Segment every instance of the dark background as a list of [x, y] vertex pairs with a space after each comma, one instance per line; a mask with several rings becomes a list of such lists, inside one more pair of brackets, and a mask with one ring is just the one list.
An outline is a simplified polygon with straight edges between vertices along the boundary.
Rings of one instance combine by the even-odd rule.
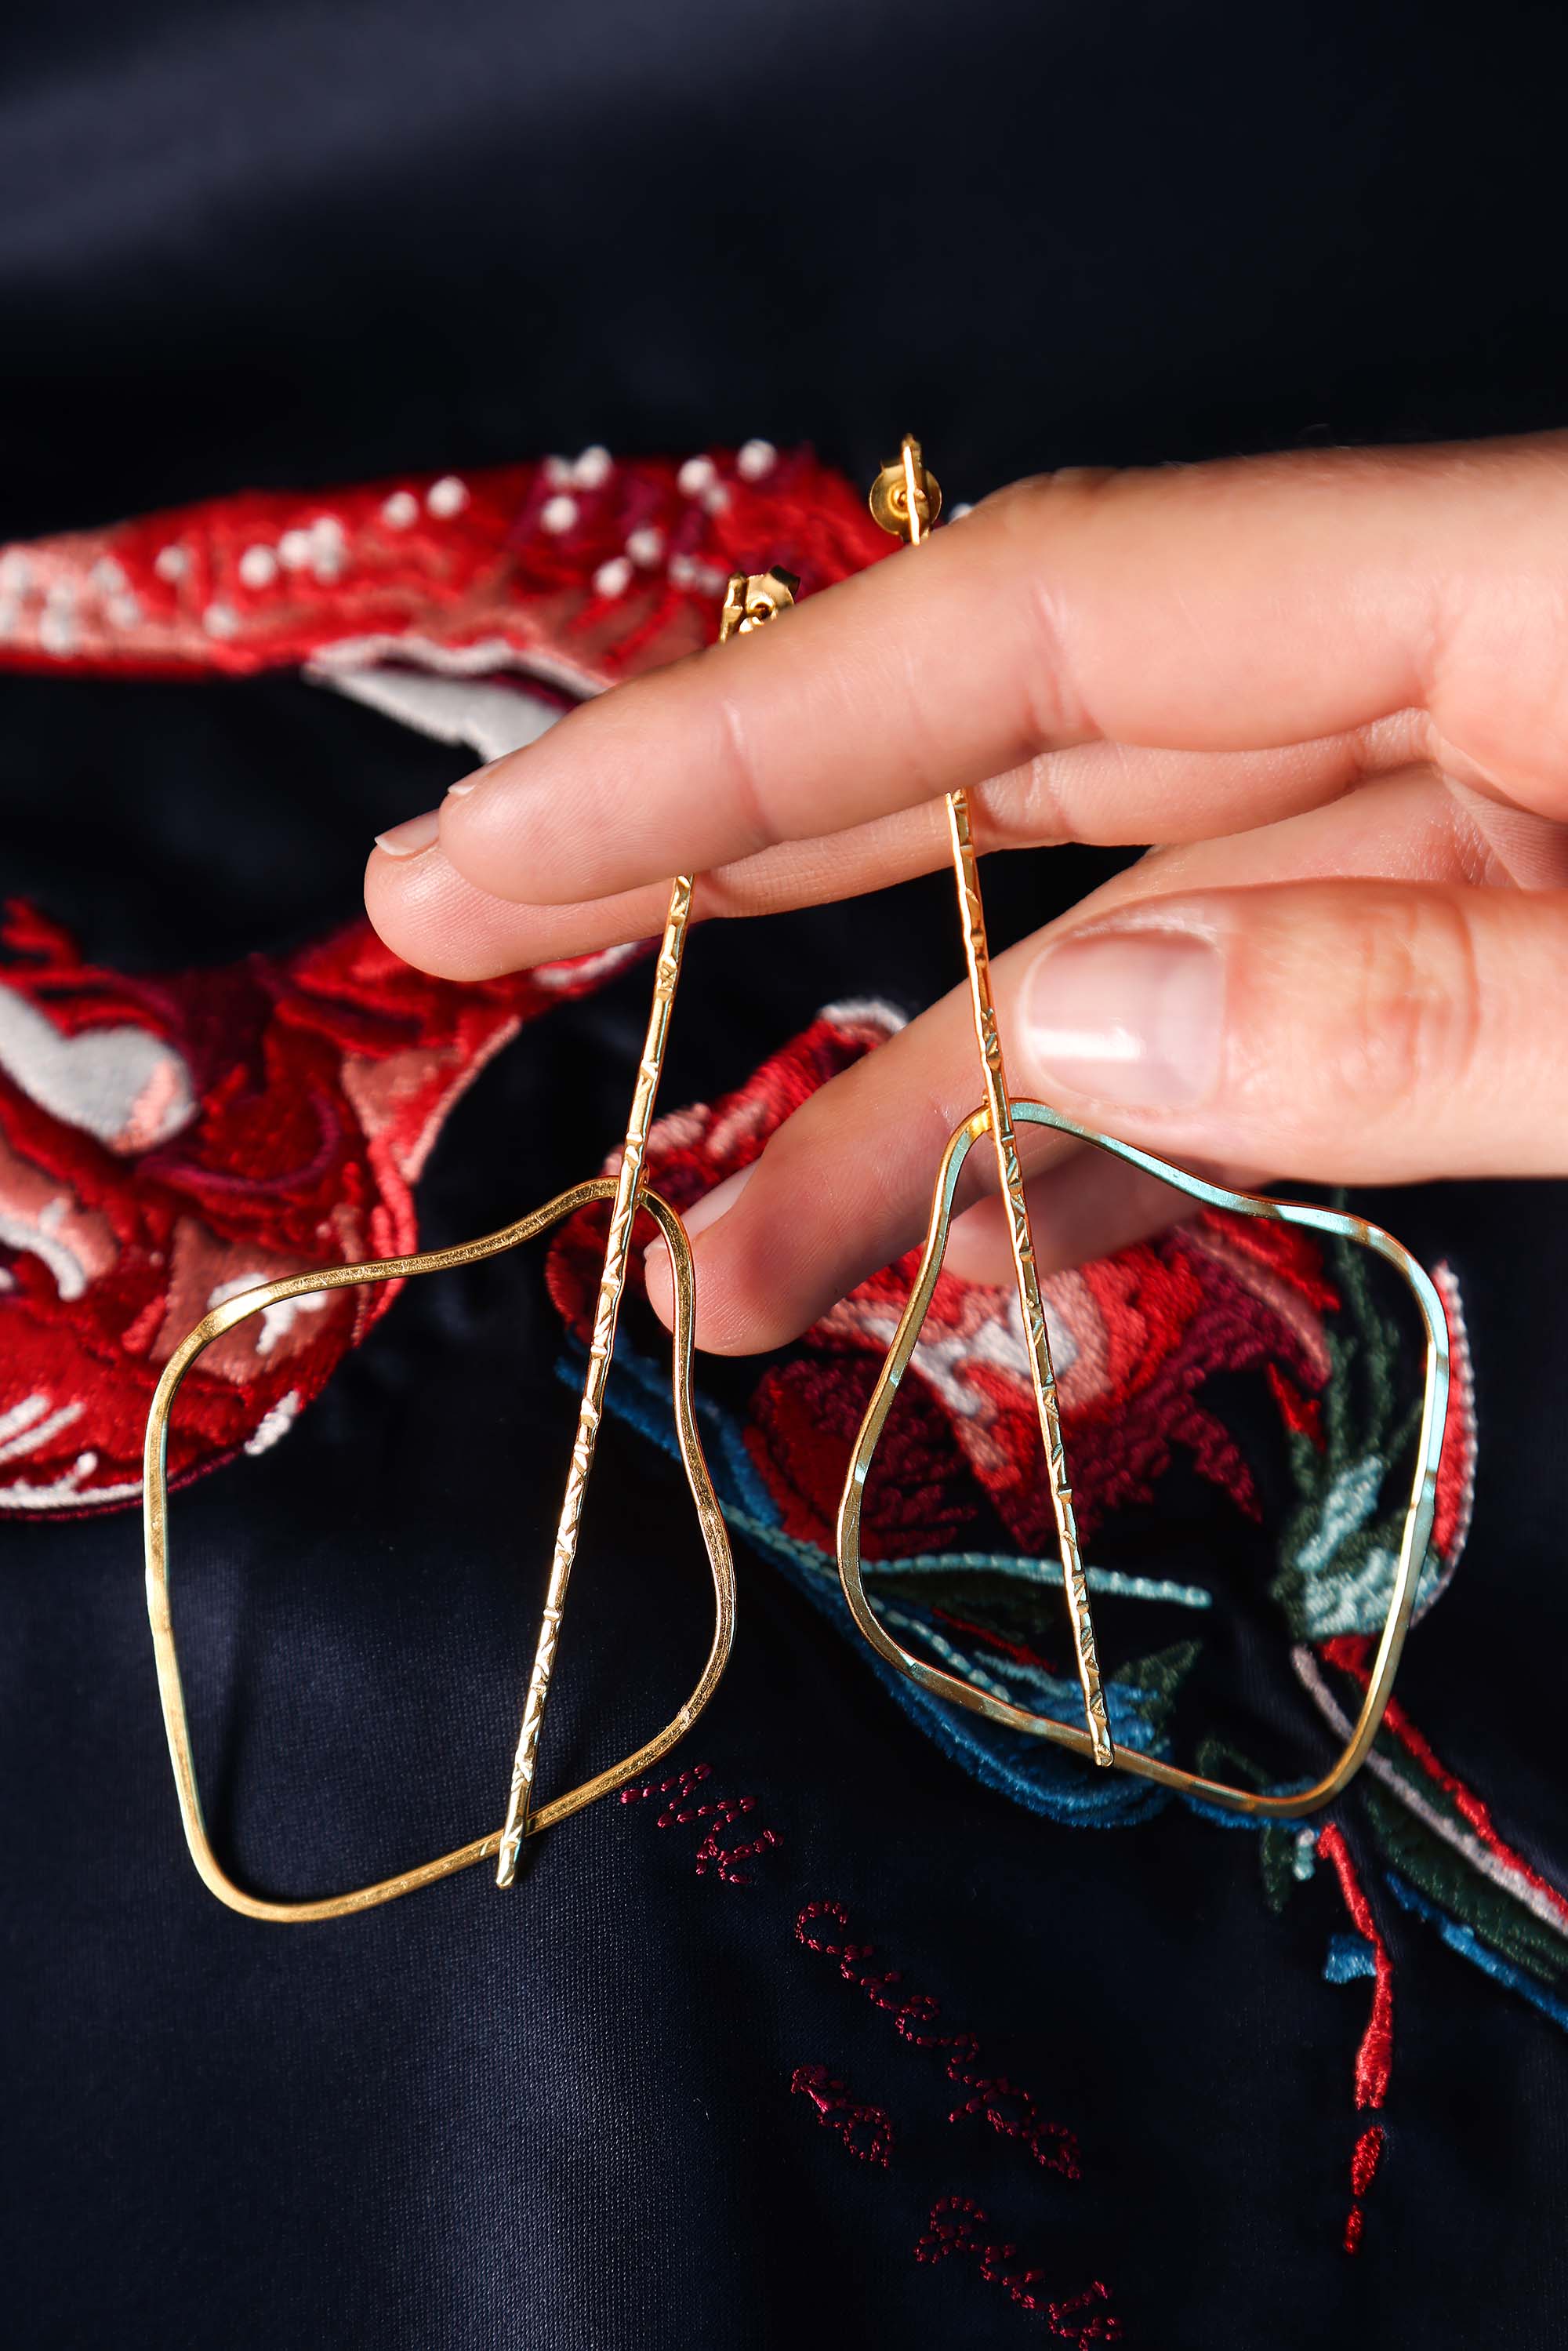
[[[130, 1518], [2, 1535], [0, 1851], [5, 1857], [0, 2294], [26, 2351], [91, 2346], [694, 2346], [1020, 2343], [1045, 2331], [960, 2265], [917, 2270], [909, 2251], [933, 2197], [967, 2187], [1030, 2260], [1113, 2280], [1133, 2346], [1555, 2345], [1564, 2340], [1563, 2042], [1398, 1914], [1386, 1921], [1400, 1975], [1391, 2149], [1358, 2263], [1339, 2253], [1364, 1990], [1319, 1980], [1341, 1907], [1322, 1876], [1279, 1922], [1262, 1908], [1252, 1845], [1176, 1812], [1126, 1834], [1054, 1830], [979, 1792], [920, 1739], [770, 1568], [744, 1553], [738, 1656], [692, 1748], [781, 1835], [749, 1889], [716, 1886], [649, 1817], [601, 1806], [546, 1844], [510, 1903], [474, 1876], [342, 1927], [275, 1931], [229, 1917], [202, 1893], [178, 1846]], [[804, 437], [859, 477], [913, 424], [957, 497], [1036, 466], [1557, 425], [1568, 375], [1561, 124], [1568, 23], [1553, 6], [749, 5], [172, 7], [15, 13], [0, 72], [0, 536], [25, 535], [230, 489], [479, 465], [602, 440], [619, 453]], [[521, 1668], [517, 1561], [542, 1557], [570, 1415], [535, 1268], [515, 1262], [411, 1292], [285, 1447], [182, 1498], [183, 1640], [218, 1842], [256, 1885], [315, 1891], [446, 1844], [491, 1813]], [[430, 802], [459, 760], [287, 678], [238, 686], [115, 686], [0, 678], [4, 873], [114, 961], [207, 961], [306, 936], [352, 913], [369, 832]], [[1466, 1283], [1480, 1380], [1481, 1484], [1471, 1556], [1408, 1657], [1411, 1709], [1531, 1853], [1568, 1853], [1560, 1765], [1563, 1196], [1501, 1185], [1364, 1202]], [[675, 1034], [669, 1102], [721, 1091], [835, 994], [934, 995], [956, 954], [939, 880], [865, 906], [702, 935]], [[612, 1428], [551, 1730], [554, 1771], [629, 1744], [699, 1647], [682, 1501], [662, 1459]], [[481, 1230], [517, 1208], [512, 1136], [528, 1136], [530, 1199], [582, 1173], [618, 1134], [645, 984], [639, 977], [529, 1033], [462, 1106], [421, 1194], [429, 1239]], [[789, 1930], [800, 1903], [825, 1895], [1083, 2134], [1092, 2176], [1073, 2192], [945, 2121], [939, 2084]], [[904, 2139], [889, 2174], [854, 2168], [786, 2086], [793, 2064], [821, 2060], [898, 2113]], [[1069, 854], [1008, 863], [988, 884], [999, 935], [1038, 921], [1104, 869]]]
[[1558, 255], [1565, 24], [1555, 4], [1478, 7], [1281, 0], [1265, 9], [1171, 0], [544, 0], [445, 5], [231, 0], [222, 6], [83, 5], [8, 12], [0, 120], [0, 489], [10, 530], [36, 531], [231, 487], [485, 463], [599, 440], [625, 452], [805, 437], [859, 478], [905, 422], [917, 424], [960, 497], [1044, 464], [1178, 458], [1303, 442], [1499, 433], [1560, 423], [1568, 298]]

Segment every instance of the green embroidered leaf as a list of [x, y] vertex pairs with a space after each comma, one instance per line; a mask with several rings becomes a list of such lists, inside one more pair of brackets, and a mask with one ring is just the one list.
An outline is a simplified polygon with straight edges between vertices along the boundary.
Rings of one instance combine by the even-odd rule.
[[1568, 1935], [1549, 1927], [1413, 1816], [1375, 1781], [1365, 1777], [1360, 1783], [1364, 1805], [1384, 1858], [1437, 1905], [1458, 1919], [1497, 1952], [1543, 1981], [1555, 1985], [1568, 1977]]
[[1145, 1714], [1156, 1730], [1164, 1730], [1181, 1684], [1199, 1656], [1201, 1644], [1195, 1640], [1187, 1640], [1129, 1663], [1110, 1677], [1113, 1683], [1142, 1696]]
[[[1274, 1915], [1281, 1915], [1295, 1885], [1300, 1882], [1296, 1864], [1299, 1829], [1290, 1823], [1265, 1820], [1259, 1831], [1259, 1860], [1266, 1905]], [[1269, 1777], [1249, 1756], [1212, 1733], [1200, 1741], [1195, 1761], [1199, 1773], [1210, 1779], [1239, 1781], [1260, 1789], [1269, 1786]]]

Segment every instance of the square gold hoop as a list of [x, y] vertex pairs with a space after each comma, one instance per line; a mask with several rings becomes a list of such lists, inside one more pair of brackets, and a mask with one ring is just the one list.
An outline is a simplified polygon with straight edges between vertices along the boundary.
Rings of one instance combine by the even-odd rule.
[[[408, 1257], [341, 1267], [269, 1282], [224, 1301], [193, 1328], [169, 1360], [153, 1397], [145, 1442], [143, 1505], [147, 1593], [162, 1712], [186, 1843], [199, 1876], [216, 1898], [246, 1917], [281, 1924], [336, 1919], [388, 1902], [496, 1855], [502, 1845], [502, 1828], [389, 1878], [315, 1900], [280, 1901], [249, 1894], [228, 1875], [215, 1855], [204, 1820], [172, 1616], [169, 1584], [167, 1447], [170, 1418], [182, 1381], [206, 1347], [238, 1324], [282, 1301], [371, 1282], [445, 1271], [501, 1255], [550, 1229], [588, 1204], [615, 1196], [614, 1177], [580, 1184], [514, 1224], [474, 1241]], [[632, 1755], [529, 1812], [528, 1833], [552, 1826], [641, 1775], [674, 1747], [711, 1698], [727, 1660], [734, 1635], [736, 1591], [732, 1554], [695, 1425], [691, 1383], [695, 1287], [691, 1249], [681, 1217], [663, 1196], [644, 1186], [638, 1199], [653, 1216], [668, 1246], [674, 1272], [673, 1384], [675, 1422], [682, 1461], [697, 1514], [713, 1585], [716, 1625], [707, 1659], [691, 1696], [668, 1724]]]
[[1369, 1752], [1390, 1696], [1431, 1533], [1449, 1382], [1449, 1341], [1442, 1302], [1424, 1270], [1403, 1246], [1380, 1228], [1343, 1212], [1223, 1189], [1130, 1144], [1090, 1130], [1041, 1102], [1019, 1100], [1009, 1104], [1013, 1123], [1045, 1127], [1105, 1152], [1208, 1207], [1323, 1234], [1368, 1249], [1396, 1269], [1415, 1299], [1427, 1336], [1423, 1399], [1415, 1464], [1389, 1610], [1353, 1733], [1330, 1771], [1312, 1786], [1292, 1794], [1272, 1794], [1207, 1778], [1131, 1748], [1108, 1745], [1105, 1730], [1033, 1713], [924, 1660], [895, 1642], [875, 1614], [862, 1579], [859, 1538], [863, 1494], [876, 1448], [920, 1334], [940, 1273], [958, 1179], [968, 1153], [990, 1130], [989, 1109], [977, 1110], [950, 1136], [943, 1157], [919, 1271], [859, 1430], [838, 1516], [838, 1561], [842, 1588], [858, 1628], [886, 1662], [938, 1697], [998, 1722], [1154, 1782], [1250, 1815], [1295, 1818], [1324, 1806], [1345, 1788]]

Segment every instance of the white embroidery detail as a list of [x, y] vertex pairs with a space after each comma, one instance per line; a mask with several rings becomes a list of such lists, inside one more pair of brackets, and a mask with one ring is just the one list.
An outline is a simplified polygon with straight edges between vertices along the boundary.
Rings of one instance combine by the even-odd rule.
[[0, 983], [0, 1066], [18, 1087], [49, 1114], [89, 1133], [120, 1155], [149, 1150], [176, 1134], [195, 1114], [194, 1094], [185, 1063], [173, 1047], [150, 1030], [128, 1025], [62, 1033], [42, 1011], [16, 991]]
[[469, 500], [469, 494], [464, 482], [457, 476], [449, 475], [441, 477], [431, 486], [426, 494], [426, 508], [432, 516], [440, 519], [452, 518], [464, 510]]
[[290, 1390], [263, 1417], [253, 1435], [245, 1443], [243, 1450], [251, 1457], [259, 1456], [272, 1447], [287, 1432], [298, 1416], [302, 1405], [302, 1398], [298, 1391]]

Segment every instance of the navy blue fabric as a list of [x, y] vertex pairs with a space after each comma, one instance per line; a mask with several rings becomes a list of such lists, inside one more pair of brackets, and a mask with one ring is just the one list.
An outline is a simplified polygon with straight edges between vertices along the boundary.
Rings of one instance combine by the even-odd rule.
[[[741, 1635], [730, 1676], [685, 1753], [778, 1837], [741, 1887], [694, 1874], [697, 1833], [606, 1804], [543, 1841], [510, 1900], [480, 1873], [343, 1925], [280, 1931], [230, 1917], [202, 1891], [183, 1855], [158, 1717], [133, 1518], [0, 1531], [0, 2294], [24, 2351], [198, 2345], [645, 2351], [1050, 2339], [972, 2264], [911, 2258], [934, 2200], [967, 2193], [1062, 2293], [1105, 2276], [1134, 2346], [1554, 2345], [1562, 2341], [1564, 2040], [1385, 1902], [1399, 1990], [1390, 2146], [1357, 2262], [1340, 2252], [1365, 1986], [1321, 1980], [1326, 1939], [1347, 1923], [1326, 1873], [1270, 1917], [1251, 1838], [1172, 1811], [1136, 1831], [1071, 1832], [1024, 1816], [945, 1761], [770, 1565], [741, 1552]], [[1556, 423], [1567, 375], [1562, 272], [1539, 268], [1530, 224], [1556, 216], [1557, 11], [1304, 7], [179, 7], [18, 20], [0, 111], [0, 532], [48, 528], [213, 490], [571, 449], [804, 434], [857, 473], [910, 421], [960, 495], [1042, 463]], [[177, 1608], [214, 1834], [248, 1883], [301, 1895], [362, 1879], [493, 1821], [570, 1417], [536, 1260], [413, 1288], [284, 1444], [177, 1497]], [[367, 832], [431, 802], [457, 760], [289, 679], [143, 688], [0, 679], [3, 881], [76, 925], [94, 955], [145, 968], [306, 937], [352, 911]], [[1562, 1312], [1568, 1241], [1558, 1186], [1448, 1186], [1364, 1203], [1466, 1284], [1483, 1435], [1475, 1537], [1455, 1587], [1412, 1643], [1404, 1686], [1414, 1714], [1543, 1862], [1568, 1855], [1561, 1723]], [[703, 1651], [702, 1575], [688, 1501], [664, 1457], [621, 1424], [607, 1431], [546, 1758], [553, 1785], [620, 1751], [667, 1713]], [[834, 996], [927, 1000], [956, 968], [941, 877], [866, 904], [702, 933], [675, 1028], [667, 1102], [724, 1091]], [[646, 985], [640, 974], [528, 1030], [458, 1108], [420, 1193], [431, 1240], [483, 1230], [593, 1165], [620, 1132]], [[823, 1898], [1083, 2139], [1086, 2179], [1069, 2186], [951, 2105], [939, 2069], [791, 1931], [801, 1906]], [[1019, 934], [1103, 875], [1105, 859], [999, 860], [988, 887], [998, 936]], [[854, 2165], [789, 2078], [820, 2063], [895, 2122], [888, 2170]], [[927, 150], [912, 164], [902, 54], [919, 64]]]

